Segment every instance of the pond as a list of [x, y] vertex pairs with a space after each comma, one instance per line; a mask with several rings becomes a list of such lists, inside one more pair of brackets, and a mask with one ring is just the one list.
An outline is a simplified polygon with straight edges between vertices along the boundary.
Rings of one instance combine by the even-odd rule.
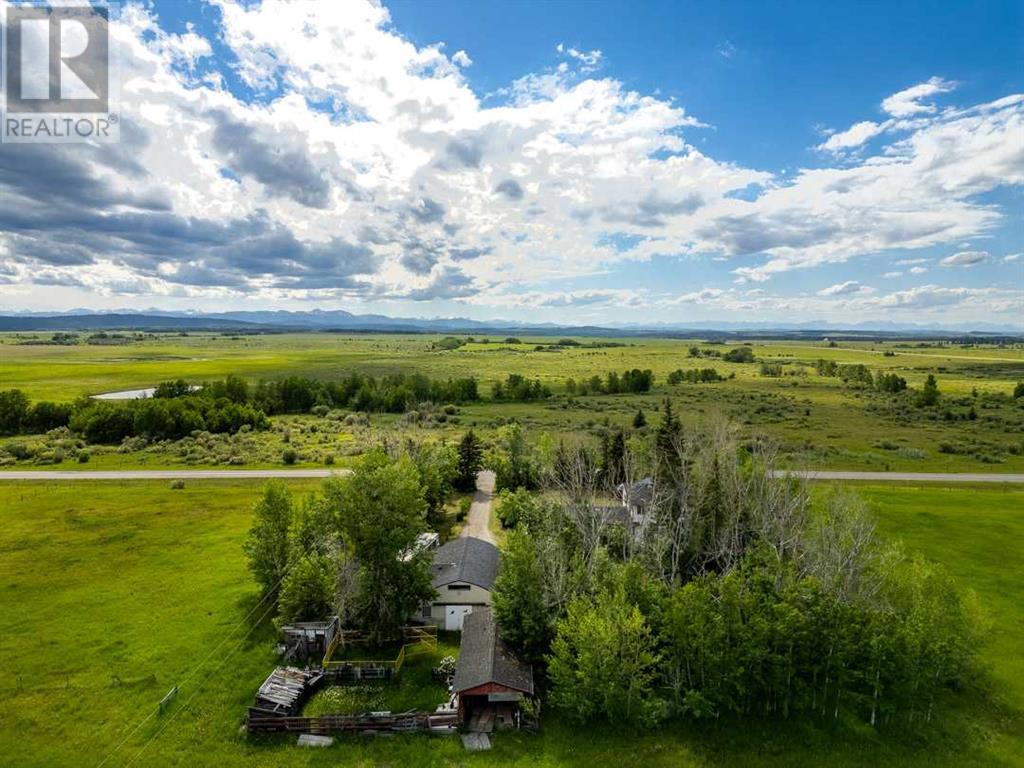
[[152, 397], [156, 390], [155, 386], [150, 388], [126, 390], [97, 394], [91, 396], [92, 399], [101, 400], [131, 400]]

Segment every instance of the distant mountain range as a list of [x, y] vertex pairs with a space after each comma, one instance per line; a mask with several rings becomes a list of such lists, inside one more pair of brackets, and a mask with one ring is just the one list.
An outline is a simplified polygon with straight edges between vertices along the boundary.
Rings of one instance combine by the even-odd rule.
[[930, 326], [881, 322], [839, 324], [822, 321], [798, 323], [716, 321], [609, 325], [605, 326], [523, 322], [499, 319], [484, 321], [465, 318], [405, 318], [374, 314], [354, 314], [343, 310], [277, 311], [237, 311], [214, 313], [132, 310], [102, 311], [76, 309], [64, 313], [26, 312], [0, 315], [0, 331], [119, 330], [194, 330], [256, 332], [311, 330], [316, 331], [363, 331], [426, 333], [526, 333], [537, 335], [619, 336], [738, 336], [767, 338], [878, 337], [942, 338], [968, 335], [1024, 337], [1024, 327], [980, 322], [971, 326]]

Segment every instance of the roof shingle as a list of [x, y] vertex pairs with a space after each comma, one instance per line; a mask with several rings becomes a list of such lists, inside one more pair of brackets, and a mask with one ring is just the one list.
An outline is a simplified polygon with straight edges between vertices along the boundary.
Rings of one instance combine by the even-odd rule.
[[498, 570], [499, 554], [498, 550], [493, 544], [474, 537], [461, 537], [448, 542], [435, 550], [433, 561], [433, 575], [432, 584], [437, 589], [455, 582], [464, 582], [489, 590], [493, 589]]
[[464, 618], [459, 656], [453, 681], [453, 690], [460, 692], [490, 683], [496, 683], [532, 696], [534, 690], [532, 665], [517, 659], [500, 638], [496, 622], [490, 608], [481, 607], [475, 609]]

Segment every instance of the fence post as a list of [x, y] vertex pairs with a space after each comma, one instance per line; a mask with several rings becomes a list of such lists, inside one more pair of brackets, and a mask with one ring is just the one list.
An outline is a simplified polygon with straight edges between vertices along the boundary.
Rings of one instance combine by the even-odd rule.
[[175, 685], [169, 691], [161, 700], [159, 703], [159, 710], [161, 714], [165, 712], [171, 702], [176, 696], [179, 688]]

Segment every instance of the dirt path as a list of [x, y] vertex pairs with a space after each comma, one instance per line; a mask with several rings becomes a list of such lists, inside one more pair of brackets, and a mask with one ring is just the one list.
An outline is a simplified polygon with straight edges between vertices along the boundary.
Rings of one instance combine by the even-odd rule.
[[495, 473], [486, 469], [477, 475], [477, 490], [474, 495], [467, 520], [461, 531], [461, 536], [478, 538], [496, 545], [497, 543], [491, 530], [489, 524], [495, 484]]

